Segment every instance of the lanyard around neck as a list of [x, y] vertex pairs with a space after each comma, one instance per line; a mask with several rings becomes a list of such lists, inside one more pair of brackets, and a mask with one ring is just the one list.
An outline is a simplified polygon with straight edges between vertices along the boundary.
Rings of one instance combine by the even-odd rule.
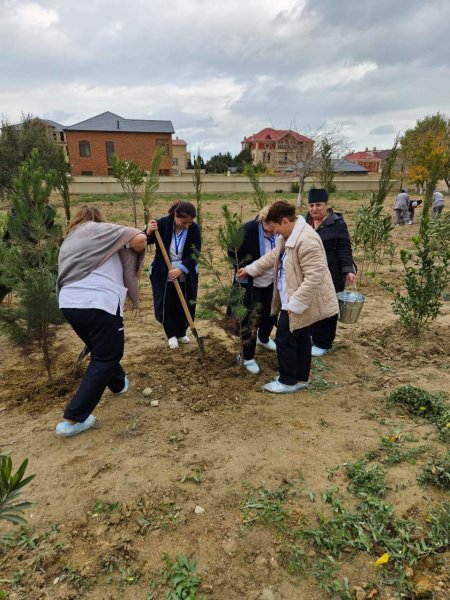
[[281, 279], [283, 275], [284, 267], [284, 262], [286, 254], [286, 250], [284, 250], [282, 254], [281, 253], [280, 258], [278, 266], [278, 279]]
[[271, 249], [274, 249], [276, 244], [275, 236], [272, 234], [270, 237], [266, 235], [264, 235], [265, 239], [267, 239], [270, 243]]
[[180, 247], [182, 245], [185, 234], [187, 234], [187, 230], [183, 228], [181, 232], [177, 235], [175, 228], [173, 233], [174, 237], [175, 251], [177, 256], [178, 256]]

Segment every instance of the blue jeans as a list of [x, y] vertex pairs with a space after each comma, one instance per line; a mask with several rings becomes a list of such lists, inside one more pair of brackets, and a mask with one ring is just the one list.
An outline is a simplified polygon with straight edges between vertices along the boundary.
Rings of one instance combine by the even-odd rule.
[[77, 334], [90, 350], [91, 359], [83, 379], [76, 393], [65, 409], [64, 418], [78, 422], [83, 422], [93, 411], [99, 402], [107, 386], [113, 393], [118, 393], [123, 389], [125, 382], [125, 373], [120, 364], [124, 349], [124, 333], [123, 320], [120, 315], [112, 315], [100, 309], [85, 309], [63, 308], [62, 311], [65, 317]]

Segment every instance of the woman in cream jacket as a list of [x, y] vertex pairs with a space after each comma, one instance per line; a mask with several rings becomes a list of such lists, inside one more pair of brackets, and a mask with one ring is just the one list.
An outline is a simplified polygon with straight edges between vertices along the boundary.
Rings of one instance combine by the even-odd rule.
[[280, 376], [262, 388], [272, 393], [291, 393], [308, 386], [311, 363], [311, 343], [309, 325], [338, 313], [338, 304], [322, 241], [319, 236], [306, 222], [304, 218], [295, 216], [295, 207], [284, 201], [277, 201], [270, 206], [266, 221], [274, 226], [274, 232], [280, 234], [274, 250], [237, 272], [239, 277], [251, 276], [255, 278], [273, 267], [275, 275], [271, 314], [279, 315], [277, 327], [276, 341]]

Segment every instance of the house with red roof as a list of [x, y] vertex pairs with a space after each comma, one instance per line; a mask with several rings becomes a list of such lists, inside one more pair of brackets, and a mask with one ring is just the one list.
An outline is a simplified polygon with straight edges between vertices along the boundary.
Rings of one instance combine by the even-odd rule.
[[375, 147], [373, 151], [369, 151], [367, 147], [365, 151], [354, 152], [347, 155], [345, 159], [355, 163], [368, 170], [369, 173], [377, 173], [381, 172], [382, 167], [383, 157], [379, 155], [381, 151], [376, 151]]
[[261, 163], [273, 171], [284, 171], [286, 167], [294, 165], [312, 156], [314, 149], [314, 141], [308, 137], [304, 136], [293, 130], [278, 130], [271, 128], [265, 128], [249, 137], [245, 137], [241, 143], [243, 150], [247, 148], [251, 151], [253, 165]]

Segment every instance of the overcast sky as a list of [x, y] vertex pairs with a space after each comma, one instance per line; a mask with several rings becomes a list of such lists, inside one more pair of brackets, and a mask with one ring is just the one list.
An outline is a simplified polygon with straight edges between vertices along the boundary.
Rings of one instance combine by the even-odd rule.
[[307, 133], [319, 127], [342, 125], [353, 149], [390, 147], [397, 131], [401, 132], [414, 125], [417, 119], [438, 111], [450, 113], [450, 0], [99, 0], [0, 0], [0, 113], [13, 123], [25, 112], [70, 125], [108, 110], [126, 118], [171, 119], [177, 135], [187, 141], [189, 149], [206, 157], [219, 152], [239, 153], [241, 140], [267, 126]]

